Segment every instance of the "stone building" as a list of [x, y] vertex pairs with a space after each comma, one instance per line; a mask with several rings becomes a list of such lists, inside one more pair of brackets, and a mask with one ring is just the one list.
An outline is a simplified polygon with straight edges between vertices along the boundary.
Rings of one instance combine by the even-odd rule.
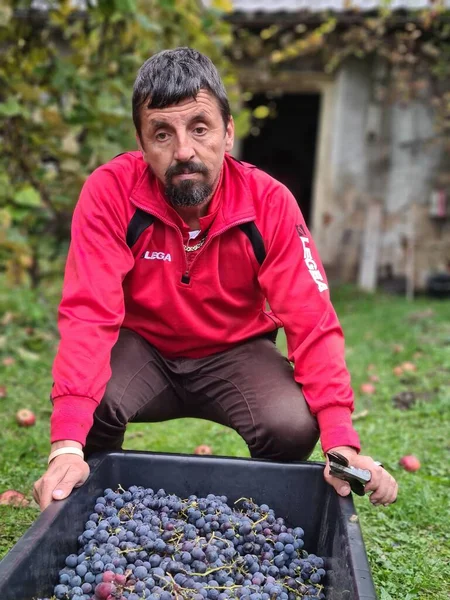
[[[342, 281], [358, 281], [364, 289], [373, 289], [381, 283], [400, 282], [405, 288], [424, 288], [430, 275], [437, 272], [450, 273], [450, 175], [446, 167], [446, 158], [437, 140], [433, 111], [428, 96], [405, 105], [381, 103], [376, 94], [377, 82], [387, 77], [386, 66], [371, 58], [347, 60], [337, 72], [329, 76], [311, 59], [300, 59], [282, 64], [270, 75], [249, 60], [238, 61], [243, 87], [254, 94], [249, 103], [252, 108], [262, 104], [276, 104], [276, 117], [267, 119], [258, 136], [250, 136], [239, 144], [235, 151], [238, 156], [263, 168], [285, 183], [295, 195], [312, 231], [330, 278]], [[364, 11], [375, 10], [380, 2], [373, 0], [233, 0], [234, 11], [230, 18], [237, 30], [241, 27], [257, 30], [275, 24], [298, 26], [319, 11], [332, 10], [345, 23], [350, 5]], [[431, 5], [431, 0], [393, 0], [392, 7], [399, 10], [424, 8]]]

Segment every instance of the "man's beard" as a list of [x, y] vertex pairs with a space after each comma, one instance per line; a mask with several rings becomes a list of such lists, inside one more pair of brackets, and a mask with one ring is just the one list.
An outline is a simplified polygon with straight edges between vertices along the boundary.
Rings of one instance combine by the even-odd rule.
[[190, 179], [181, 181], [177, 184], [172, 183], [172, 179], [176, 175], [195, 173], [201, 173], [207, 177], [209, 173], [208, 169], [201, 163], [188, 162], [177, 164], [171, 167], [166, 171], [165, 178], [165, 193], [171, 204], [175, 207], [190, 207], [197, 206], [205, 201], [212, 194], [212, 185], [206, 182], [197, 181]]

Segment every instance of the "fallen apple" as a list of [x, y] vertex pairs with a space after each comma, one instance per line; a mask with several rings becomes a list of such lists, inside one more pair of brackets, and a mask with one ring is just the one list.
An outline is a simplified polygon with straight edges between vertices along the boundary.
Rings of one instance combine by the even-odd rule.
[[212, 455], [213, 453], [211, 447], [207, 445], [200, 445], [196, 447], [194, 451], [194, 454], [199, 455]]
[[7, 390], [5, 386], [0, 386], [0, 398], [5, 398], [7, 395]]
[[7, 357], [6, 357], [2, 360], [2, 364], [5, 366], [9, 366], [14, 365], [16, 361], [15, 360], [13, 357], [9, 356]]
[[374, 394], [376, 390], [375, 386], [371, 383], [362, 383], [360, 387], [361, 392], [365, 394]]
[[403, 373], [404, 372], [402, 366], [397, 366], [393, 368], [393, 373], [397, 376], [401, 376]]
[[371, 374], [369, 378], [371, 382], [375, 382], [375, 383], [380, 381], [380, 377], [377, 375], [375, 374]]
[[20, 507], [27, 506], [29, 502], [22, 493], [15, 490], [8, 490], [0, 494], [0, 505], [7, 505]]
[[27, 409], [20, 409], [16, 414], [16, 420], [19, 425], [25, 427], [33, 426], [35, 424], [36, 418], [34, 414], [31, 410]]
[[413, 372], [411, 371], [416, 371], [416, 366], [414, 363], [410, 362], [403, 362], [401, 366], [404, 371], [408, 371]]
[[420, 469], [421, 465], [419, 460], [416, 456], [412, 455], [406, 455], [400, 459], [399, 463], [405, 470], [410, 472], [414, 472]]
[[393, 352], [395, 353], [399, 353], [403, 352], [404, 348], [405, 347], [401, 344], [394, 344], [392, 347]]

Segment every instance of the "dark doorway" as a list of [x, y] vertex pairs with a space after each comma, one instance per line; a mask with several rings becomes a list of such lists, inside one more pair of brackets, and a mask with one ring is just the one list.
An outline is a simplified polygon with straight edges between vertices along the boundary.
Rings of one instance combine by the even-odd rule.
[[301, 209], [307, 224], [309, 224], [312, 212], [312, 201], [314, 172], [320, 105], [320, 94], [284, 94], [273, 101], [268, 94], [255, 94], [247, 105], [252, 109], [262, 105], [276, 104], [276, 116], [267, 118], [261, 128], [259, 135], [249, 135], [243, 142], [242, 160], [254, 164], [286, 185], [294, 195]]

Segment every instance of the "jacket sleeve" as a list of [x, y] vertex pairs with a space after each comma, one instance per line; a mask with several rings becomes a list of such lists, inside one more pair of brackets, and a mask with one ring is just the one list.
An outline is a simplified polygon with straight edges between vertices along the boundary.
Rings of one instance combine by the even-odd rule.
[[90, 176], [84, 186], [74, 212], [71, 229], [71, 241], [66, 266], [62, 298], [58, 313], [58, 325], [60, 333], [60, 342], [53, 366], [53, 386], [51, 396], [53, 407], [51, 422], [51, 443], [63, 439], [70, 439], [85, 444], [86, 437], [93, 423], [93, 414], [103, 395], [110, 376], [110, 352], [117, 339], [124, 316], [124, 299], [122, 282], [134, 263], [133, 256], [126, 243], [126, 221], [117, 210], [117, 199], [121, 191], [109, 173], [99, 170]]
[[262, 230], [267, 253], [260, 270], [259, 279], [271, 309], [283, 323], [287, 339], [289, 360], [294, 363], [294, 378], [302, 387], [303, 393], [312, 413], [318, 420], [323, 451], [327, 452], [330, 448], [338, 446], [351, 446], [359, 451], [360, 445], [358, 436], [352, 425], [351, 416], [354, 406], [353, 394], [346, 364], [343, 332], [331, 302], [325, 273], [315, 246], [296, 201], [286, 187], [279, 185], [269, 194], [265, 207]]

